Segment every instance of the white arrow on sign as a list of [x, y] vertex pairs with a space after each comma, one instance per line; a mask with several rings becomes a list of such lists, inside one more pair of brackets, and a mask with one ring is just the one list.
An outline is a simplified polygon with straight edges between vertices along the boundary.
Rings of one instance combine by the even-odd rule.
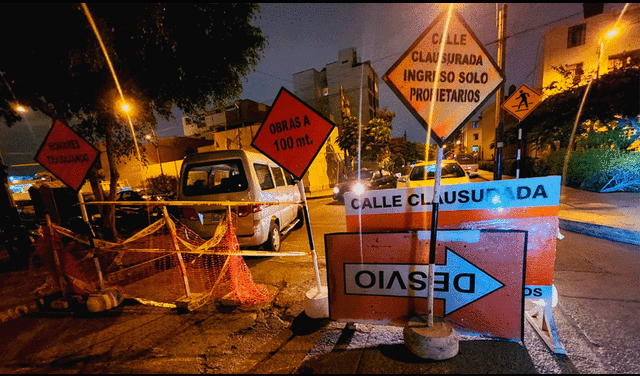
[[505, 285], [460, 256], [450, 249], [446, 247], [446, 260], [444, 265], [435, 265], [434, 299], [445, 299], [445, 316], [503, 287]]
[[[428, 298], [428, 290], [427, 286], [429, 265], [421, 264], [400, 264], [344, 263], [345, 293], [351, 295], [397, 296], [403, 297]], [[450, 249], [446, 247], [446, 260], [444, 265], [435, 265], [434, 298], [445, 300], [445, 316], [503, 287], [503, 284]]]

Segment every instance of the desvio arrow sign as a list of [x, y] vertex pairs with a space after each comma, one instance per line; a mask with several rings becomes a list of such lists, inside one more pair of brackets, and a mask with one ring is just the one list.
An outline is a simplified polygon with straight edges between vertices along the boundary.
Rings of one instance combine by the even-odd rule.
[[[522, 328], [524, 313], [523, 295], [527, 232], [518, 230], [439, 230], [434, 275], [434, 315], [442, 316], [461, 332], [510, 339], [523, 340]], [[325, 234], [328, 282], [330, 318], [337, 321], [404, 326], [411, 315], [428, 313], [428, 260], [430, 231]]]
[[[345, 264], [345, 288], [346, 294], [388, 296], [428, 298], [427, 279], [429, 265], [415, 264]], [[503, 284], [468, 261], [456, 254], [453, 250], [446, 248], [446, 263], [442, 265], [435, 265], [434, 299], [444, 299], [444, 310], [445, 316], [475, 301], [504, 286]]]

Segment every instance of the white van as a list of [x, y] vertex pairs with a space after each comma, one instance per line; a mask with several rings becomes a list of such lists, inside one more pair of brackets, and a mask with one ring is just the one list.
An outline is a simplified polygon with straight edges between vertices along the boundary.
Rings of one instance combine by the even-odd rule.
[[[303, 224], [303, 214], [300, 191], [292, 175], [285, 171], [273, 161], [262, 154], [243, 150], [222, 150], [192, 154], [186, 157], [183, 162], [177, 192], [177, 200], [182, 201], [285, 202], [294, 204], [272, 205], [249, 205], [232, 206], [231, 211], [237, 213], [237, 229], [236, 234], [241, 247], [263, 245], [265, 250], [278, 252], [280, 248], [281, 236]], [[226, 213], [227, 206], [195, 205], [181, 208], [180, 221], [205, 239], [212, 238], [217, 225]]]

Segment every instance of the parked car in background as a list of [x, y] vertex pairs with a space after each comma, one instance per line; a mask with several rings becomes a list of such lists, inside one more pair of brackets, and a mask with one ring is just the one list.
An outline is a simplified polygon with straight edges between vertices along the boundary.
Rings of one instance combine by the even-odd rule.
[[[116, 217], [116, 224], [118, 231], [126, 233], [140, 229], [154, 222], [163, 216], [162, 209], [159, 205], [139, 205], [141, 204], [123, 205], [116, 205], [115, 215]], [[116, 201], [129, 201], [133, 202], [152, 201], [158, 201], [160, 196], [150, 190], [136, 189], [126, 189], [117, 193], [116, 197]]]
[[[423, 162], [415, 164], [412, 168], [407, 178], [400, 179], [404, 187], [414, 187], [433, 186], [435, 182], [435, 176], [436, 166], [434, 161], [430, 162]], [[441, 185], [454, 184], [459, 184], [470, 183], [469, 177], [459, 163], [454, 160], [443, 160], [442, 163]]]
[[371, 169], [364, 168], [357, 171], [353, 171], [348, 174], [346, 180], [340, 183], [333, 188], [333, 197], [335, 201], [344, 202], [344, 193], [354, 191], [352, 192], [361, 193], [365, 191], [396, 188], [397, 187], [398, 177], [385, 168]]
[[469, 177], [473, 178], [478, 176], [478, 171], [479, 165], [477, 162], [477, 158], [472, 154], [459, 154], [455, 159], [469, 176]]

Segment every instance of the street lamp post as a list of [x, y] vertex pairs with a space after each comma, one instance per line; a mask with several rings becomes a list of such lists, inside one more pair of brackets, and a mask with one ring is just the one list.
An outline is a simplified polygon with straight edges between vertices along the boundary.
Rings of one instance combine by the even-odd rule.
[[603, 54], [605, 46], [605, 43], [611, 39], [618, 33], [618, 29], [614, 27], [607, 32], [604, 37], [601, 38], [598, 43], [597, 60], [596, 75], [596, 79], [599, 78], [599, 74], [601, 61], [601, 58]]
[[159, 149], [159, 145], [157, 136], [154, 130], [152, 129], [151, 131], [153, 135], [148, 134], [144, 137], [148, 140], [153, 144], [156, 151], [157, 159], [160, 166], [161, 175], [164, 176], [164, 173], [161, 159], [160, 158]]

